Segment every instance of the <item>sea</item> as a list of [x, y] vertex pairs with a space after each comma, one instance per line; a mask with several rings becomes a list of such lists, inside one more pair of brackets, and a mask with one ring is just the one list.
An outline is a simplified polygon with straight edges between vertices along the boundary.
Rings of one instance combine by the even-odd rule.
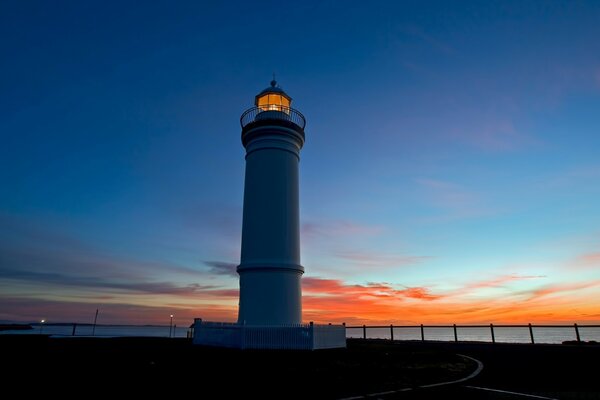
[[[93, 325], [76, 325], [74, 330], [72, 324], [60, 324], [56, 325], [48, 324], [33, 324], [31, 330], [12, 330], [0, 331], [0, 335], [11, 334], [42, 334], [60, 337], [85, 336], [108, 337], [170, 337], [184, 338], [188, 336], [189, 327], [176, 327], [149, 325], [97, 325], [94, 331]], [[565, 341], [577, 340], [574, 326], [549, 327], [537, 327], [533, 326], [533, 334], [535, 343], [559, 344]], [[498, 327], [494, 326], [494, 340], [499, 343], [531, 343], [531, 337], [528, 327]], [[457, 337], [458, 341], [492, 342], [491, 330], [487, 327], [457, 327]], [[425, 340], [438, 341], [455, 341], [453, 327], [424, 327], [424, 333]], [[417, 327], [395, 327], [393, 330], [394, 340], [421, 340], [421, 330]], [[600, 326], [589, 327], [579, 326], [579, 332], [581, 341], [595, 341], [600, 342]], [[370, 339], [391, 339], [391, 331], [389, 327], [366, 327], [366, 337]], [[347, 327], [346, 334], [348, 338], [363, 338], [363, 327]]]
[[73, 329], [74, 325], [70, 324], [32, 324], [33, 329], [29, 330], [10, 330], [0, 331], [0, 335], [7, 334], [42, 334], [60, 337], [75, 336], [118, 337], [172, 337], [185, 338], [190, 328], [184, 327], [177, 327], [149, 325], [97, 325], [94, 330], [93, 325], [75, 325], [75, 330]]

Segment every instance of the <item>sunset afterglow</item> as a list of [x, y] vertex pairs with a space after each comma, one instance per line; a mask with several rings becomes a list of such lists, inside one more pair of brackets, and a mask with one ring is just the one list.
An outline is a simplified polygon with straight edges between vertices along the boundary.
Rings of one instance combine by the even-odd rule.
[[[194, 319], [236, 321], [245, 154], [240, 139], [240, 114], [255, 105], [255, 95], [268, 86], [273, 74], [307, 120], [300, 165], [300, 201], [304, 320], [327, 323], [378, 324], [600, 323], [600, 23], [600, 2], [390, 2], [304, 2], [300, 4], [229, 2], [130, 5], [76, 2], [59, 10], [50, 2], [15, 2], [2, 6], [0, 43], [4, 54], [0, 77], [0, 321], [91, 323], [98, 308], [98, 323], [155, 324], [188, 326]], [[279, 96], [278, 107], [290, 107], [289, 99]], [[256, 106], [274, 103], [266, 95]]]

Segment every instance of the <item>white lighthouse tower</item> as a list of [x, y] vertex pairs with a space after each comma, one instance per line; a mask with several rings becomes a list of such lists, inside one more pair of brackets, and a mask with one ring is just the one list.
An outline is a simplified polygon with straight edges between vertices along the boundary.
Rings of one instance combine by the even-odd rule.
[[301, 280], [304, 269], [300, 263], [299, 193], [299, 170], [300, 151], [304, 143], [305, 117], [299, 112], [291, 108], [291, 99], [273, 80], [270, 86], [255, 97], [255, 107], [249, 109], [241, 116], [242, 142], [246, 150], [246, 163], [241, 255], [241, 262], [237, 269], [240, 276], [240, 295], [238, 323], [252, 325], [269, 325], [298, 324], [302, 323]]
[[246, 151], [246, 161], [241, 255], [237, 271], [240, 277], [239, 315], [237, 323], [207, 322], [197, 318], [194, 324], [194, 344], [247, 348], [313, 349], [346, 346], [345, 325], [302, 324], [302, 308], [301, 279], [304, 269], [300, 262], [299, 181], [299, 171], [300, 151], [304, 145], [306, 120], [302, 114], [291, 107], [291, 98], [273, 80], [268, 88], [256, 95], [254, 106], [243, 113], [240, 120], [242, 129], [241, 139]]

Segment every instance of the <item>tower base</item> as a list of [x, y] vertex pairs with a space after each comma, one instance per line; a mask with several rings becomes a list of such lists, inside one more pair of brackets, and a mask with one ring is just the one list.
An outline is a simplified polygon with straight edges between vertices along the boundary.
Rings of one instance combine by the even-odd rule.
[[193, 343], [197, 345], [246, 349], [271, 349], [294, 350], [311, 350], [333, 348], [346, 348], [346, 338], [345, 325], [316, 325], [312, 323], [308, 324], [262, 326], [243, 325], [236, 323], [205, 322], [198, 318], [194, 320]]

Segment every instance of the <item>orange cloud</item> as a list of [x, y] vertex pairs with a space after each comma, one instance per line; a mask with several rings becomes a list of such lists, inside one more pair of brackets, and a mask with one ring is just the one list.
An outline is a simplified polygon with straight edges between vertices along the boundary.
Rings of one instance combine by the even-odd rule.
[[395, 289], [392, 285], [385, 283], [369, 283], [365, 285], [348, 285], [339, 280], [313, 277], [307, 277], [303, 279], [303, 289], [305, 293], [310, 293], [319, 296], [352, 296], [356, 298], [356, 296], [361, 296], [377, 298], [394, 298], [400, 300], [404, 298], [409, 298], [427, 300], [433, 300], [441, 298], [441, 295], [434, 295], [430, 293], [428, 288], [422, 287], [410, 287], [403, 289]]
[[339, 280], [308, 277], [304, 279], [304, 319], [318, 322], [345, 322], [349, 324], [388, 324], [392, 322], [398, 324], [441, 323], [445, 324], [456, 323], [462, 324], [477, 323], [522, 323], [597, 322], [600, 318], [600, 314], [597, 310], [600, 302], [600, 293], [596, 292], [590, 293], [586, 296], [575, 296], [573, 292], [585, 289], [592, 289], [600, 286], [600, 281], [557, 285], [547, 285], [532, 291], [509, 293], [505, 298], [465, 298], [464, 294], [471, 293], [480, 288], [495, 287], [504, 287], [510, 282], [540, 278], [540, 276], [510, 274], [468, 284], [459, 290], [448, 293], [432, 294], [427, 287], [414, 287], [399, 289], [388, 283], [374, 283], [363, 285], [349, 285]]
[[422, 287], [411, 287], [413, 288], [408, 288], [404, 290], [400, 291], [404, 296], [415, 299], [428, 300], [434, 300], [439, 299], [443, 296], [439, 295], [434, 295], [430, 293], [429, 289]]
[[364, 285], [353, 285], [345, 284], [339, 280], [308, 277], [303, 279], [304, 296], [303, 300], [305, 319], [321, 322], [381, 321], [395, 319], [395, 315], [401, 315], [403, 308], [414, 307], [411, 303], [431, 302], [442, 298], [444, 296], [431, 294], [429, 288], [421, 287], [411, 287], [398, 289], [387, 283], [371, 283]]
[[464, 286], [454, 294], [464, 294], [475, 291], [479, 289], [490, 288], [504, 287], [508, 284], [512, 282], [524, 280], [544, 278], [546, 277], [542, 275], [527, 275], [510, 274], [499, 276], [485, 280], [478, 281], [470, 283]]
[[545, 296], [560, 294], [567, 292], [572, 292], [595, 287], [600, 286], [600, 280], [592, 280], [592, 281], [577, 283], [565, 284], [561, 284], [547, 285], [531, 292], [532, 295], [531, 299], [536, 299]]
[[[361, 284], [350, 284], [338, 279], [325, 279], [317, 277], [303, 277], [303, 313], [305, 321], [357, 324], [438, 324], [521, 323], [553, 323], [600, 322], [600, 280], [539, 286], [531, 290], [507, 292], [505, 296], [496, 296], [492, 298], [477, 296], [477, 288], [506, 287], [512, 282], [540, 277], [514, 274], [495, 277], [491, 279], [468, 283], [463, 287], [451, 292], [433, 292], [430, 288], [421, 286], [405, 287], [384, 282], [376, 282]], [[100, 303], [102, 323], [162, 324], [165, 320], [165, 315], [174, 314], [180, 319], [178, 324], [191, 323], [196, 316], [208, 320], [235, 321], [237, 316], [237, 304], [238, 290], [233, 288], [205, 288], [191, 293], [131, 293], [126, 296], [120, 293], [112, 297], [108, 295], [84, 296], [78, 297], [71, 293], [62, 299], [40, 298], [23, 299], [6, 297], [0, 298], [0, 319], [33, 321], [43, 317], [58, 322], [88, 322]]]

